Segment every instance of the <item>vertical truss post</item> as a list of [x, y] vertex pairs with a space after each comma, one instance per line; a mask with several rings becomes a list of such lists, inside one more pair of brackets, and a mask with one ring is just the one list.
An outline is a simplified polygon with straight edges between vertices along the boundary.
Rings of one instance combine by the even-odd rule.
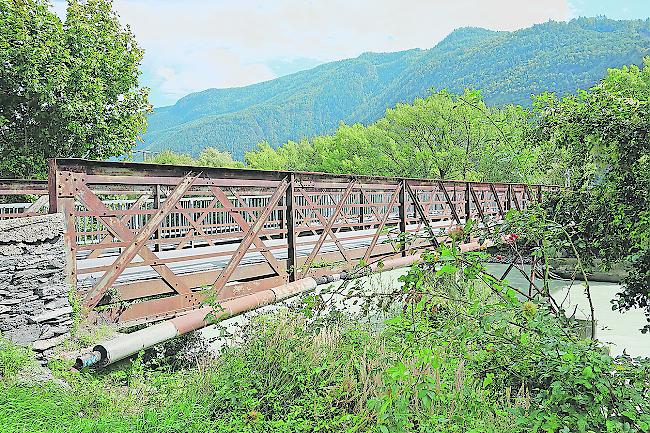
[[77, 279], [76, 266], [76, 255], [77, 245], [76, 240], [75, 201], [74, 196], [70, 198], [62, 198], [58, 200], [58, 212], [62, 213], [64, 217], [64, 241], [66, 248], [66, 253], [67, 257], [66, 264], [66, 276], [71, 287], [76, 287]]
[[540, 203], [541, 203], [542, 199], [542, 189], [541, 185], [537, 185], [537, 202]]
[[364, 224], [363, 226], [364, 220], [364, 205], [363, 207], [364, 201], [364, 197], [362, 189], [363, 187], [362, 185], [359, 192], [359, 203], [360, 205], [358, 209], [359, 209], [359, 221], [362, 230], [365, 229]]
[[[278, 220], [278, 225], [279, 229], [286, 227], [288, 227], [287, 214], [289, 207], [290, 200], [288, 199], [294, 195], [289, 196], [290, 188], [288, 186], [284, 200], [285, 204], [287, 208], [285, 212], [280, 211], [278, 216], [279, 222]], [[285, 234], [281, 229], [279, 235], [280, 239], [284, 239], [288, 235], [289, 231]], [[291, 173], [288, 177], [291, 186], [291, 181], [293, 173]], [[268, 239], [272, 239], [269, 236]], [[286, 270], [289, 271], [289, 269]]]
[[506, 212], [510, 210], [511, 209], [512, 193], [512, 185], [508, 184], [506, 194], [506, 201], [505, 206]]
[[288, 253], [287, 258], [287, 272], [289, 281], [295, 281], [297, 273], [297, 262], [296, 237], [294, 206], [295, 184], [295, 173], [289, 173], [289, 182], [285, 197], [286, 213], [287, 245], [287, 249]]
[[406, 202], [407, 198], [407, 191], [406, 193], [407, 182], [405, 178], [400, 181], [399, 202], [399, 229], [401, 234], [404, 238], [404, 241], [401, 246], [401, 254], [404, 258], [407, 254], [406, 247], [407, 216], [407, 206]]
[[48, 160], [48, 184], [49, 206], [49, 213], [62, 213], [64, 221], [64, 239], [66, 259], [66, 278], [71, 287], [76, 287], [77, 279], [77, 273], [76, 252], [77, 248], [76, 237], [75, 199], [72, 193], [73, 189], [68, 185], [73, 181], [69, 176], [64, 178], [59, 171], [55, 159]]
[[63, 198], [59, 200], [58, 211], [63, 214], [63, 218], [65, 225], [65, 232], [63, 236], [64, 237], [66, 256], [66, 276], [71, 287], [77, 287], [77, 240], [75, 224], [74, 205], [74, 197], [69, 198]]
[[[161, 186], [157, 183], [154, 188], [153, 206], [156, 210], [160, 209], [161, 201]], [[162, 236], [161, 228], [164, 223], [164, 219], [155, 231], [154, 237], [156, 240], [154, 247], [154, 252], [158, 252], [162, 249], [160, 243]]]

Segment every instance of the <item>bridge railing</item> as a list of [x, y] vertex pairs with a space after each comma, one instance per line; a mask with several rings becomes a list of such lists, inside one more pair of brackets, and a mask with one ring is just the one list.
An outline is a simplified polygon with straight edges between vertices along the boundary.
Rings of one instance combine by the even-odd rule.
[[48, 189], [48, 182], [43, 180], [4, 179], [0, 179], [0, 219], [7, 219], [39, 215], [48, 213], [49, 204]]
[[[222, 169], [60, 159], [50, 162], [50, 212], [63, 212], [66, 219], [66, 244], [71, 265], [70, 276], [88, 309], [103, 305], [102, 312], [110, 319], [126, 325], [161, 319], [198, 307], [209, 297], [225, 300], [277, 285], [288, 280], [328, 273], [397, 254], [405, 255], [447, 239], [447, 230], [472, 218], [482, 222], [503, 217], [509, 208], [524, 208], [529, 203], [540, 199], [546, 187], [520, 184], [501, 184], [233, 169]], [[399, 233], [407, 233], [409, 240], [405, 243]]]

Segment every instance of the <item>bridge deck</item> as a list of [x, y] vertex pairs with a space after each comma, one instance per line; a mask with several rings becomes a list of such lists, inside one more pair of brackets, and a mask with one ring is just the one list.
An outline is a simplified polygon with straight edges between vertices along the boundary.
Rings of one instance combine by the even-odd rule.
[[[177, 275], [183, 275], [206, 271], [224, 269], [239, 245], [232, 243], [215, 246], [204, 246], [180, 250], [172, 249], [158, 253], [159, 258], [175, 260], [168, 266]], [[83, 273], [86, 269], [111, 266], [119, 252], [115, 251], [113, 255], [92, 259], [77, 256], [77, 269], [80, 274], [77, 281], [77, 288], [83, 291], [87, 290], [103, 275], [102, 271]], [[344, 231], [336, 236], [346, 250], [366, 248], [370, 245], [376, 230], [367, 230]], [[116, 285], [158, 278], [158, 274], [149, 266], [134, 266], [125, 270], [116, 281]], [[263, 240], [265, 245], [277, 260], [285, 261], [289, 258], [285, 240], [280, 239]], [[238, 264], [243, 267], [255, 264], [266, 263], [264, 256], [259, 252], [252, 252], [244, 255]], [[331, 240], [325, 240], [319, 251], [319, 255], [338, 252], [338, 248], [335, 242]], [[305, 245], [296, 247], [297, 257], [307, 257], [314, 249], [314, 245]], [[379, 235], [377, 245], [393, 244], [393, 240], [388, 235]], [[451, 227], [451, 221], [441, 221], [431, 224], [437, 228]], [[306, 243], [315, 243], [320, 236], [312, 235], [300, 238]], [[418, 229], [417, 225], [409, 225], [406, 230], [413, 232]], [[200, 253], [210, 257], [194, 258], [199, 252], [196, 248], [200, 248]], [[423, 230], [419, 230], [418, 235], [423, 238], [428, 234]], [[136, 265], [143, 259], [137, 258], [132, 263]], [[189, 260], [176, 260], [181, 258]]]

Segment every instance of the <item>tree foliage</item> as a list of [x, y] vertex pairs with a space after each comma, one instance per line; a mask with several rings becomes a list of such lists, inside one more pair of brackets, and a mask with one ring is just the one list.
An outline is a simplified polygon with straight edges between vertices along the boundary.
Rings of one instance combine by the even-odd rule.
[[[556, 220], [564, 222], [574, 233], [585, 257], [601, 259], [609, 263], [625, 259], [630, 263], [630, 274], [613, 307], [623, 310], [638, 307], [644, 308], [650, 322], [650, 58], [646, 58], [644, 68], [633, 66], [610, 70], [603, 81], [590, 89], [571, 96], [559, 98], [552, 94], [541, 95], [535, 103], [540, 114], [539, 133], [541, 138], [568, 151], [569, 157], [572, 189], [553, 203]], [[650, 331], [650, 324], [644, 329]]]
[[44, 0], [0, 0], [0, 175], [4, 177], [25, 177], [42, 176], [46, 173], [48, 157], [80, 157], [103, 159], [128, 153], [146, 127], [147, 96], [148, 90], [139, 86], [138, 80], [143, 52], [138, 46], [129, 28], [121, 25], [110, 0], [69, 0], [66, 19], [63, 23]]
[[241, 168], [245, 165], [238, 161], [234, 161], [229, 153], [220, 151], [214, 148], [208, 147], [201, 152], [196, 159], [189, 154], [179, 153], [169, 150], [163, 151], [151, 158], [146, 160], [146, 162], [157, 164], [183, 165], [222, 168]]
[[435, 92], [426, 98], [418, 98], [411, 104], [399, 104], [387, 110], [383, 118], [368, 126], [341, 124], [335, 133], [297, 142], [290, 141], [275, 150], [266, 142], [260, 143], [257, 149], [246, 154], [246, 162], [252, 168], [314, 171], [409, 177], [480, 180], [484, 181], [545, 182], [561, 179], [562, 155], [548, 143], [542, 146], [530, 140], [531, 112], [520, 106], [491, 107], [485, 104], [479, 91], [467, 90], [460, 96], [445, 91]]

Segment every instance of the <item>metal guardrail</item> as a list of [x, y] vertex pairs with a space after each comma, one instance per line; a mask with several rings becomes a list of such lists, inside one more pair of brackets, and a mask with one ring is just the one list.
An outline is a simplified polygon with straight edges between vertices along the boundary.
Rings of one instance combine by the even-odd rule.
[[[213, 288], [218, 300], [230, 299], [296, 279], [331, 272], [332, 266], [341, 269], [430, 246], [432, 232], [434, 243], [447, 241], [446, 229], [472, 218], [481, 221], [502, 218], [509, 208], [521, 209], [531, 202], [540, 200], [543, 193], [559, 188], [537, 185], [428, 180], [308, 173], [186, 167], [60, 159], [51, 161], [48, 181], [26, 180], [0, 180], [0, 220], [62, 211], [66, 218], [66, 243], [70, 268], [69, 276], [90, 310], [101, 304], [108, 319], [124, 323], [158, 320], [198, 307], [205, 299], [202, 288]], [[421, 236], [407, 245], [396, 241], [400, 233]]]
[[5, 219], [39, 215], [48, 213], [49, 204], [48, 189], [48, 181], [13, 179], [0, 179], [0, 219]]

